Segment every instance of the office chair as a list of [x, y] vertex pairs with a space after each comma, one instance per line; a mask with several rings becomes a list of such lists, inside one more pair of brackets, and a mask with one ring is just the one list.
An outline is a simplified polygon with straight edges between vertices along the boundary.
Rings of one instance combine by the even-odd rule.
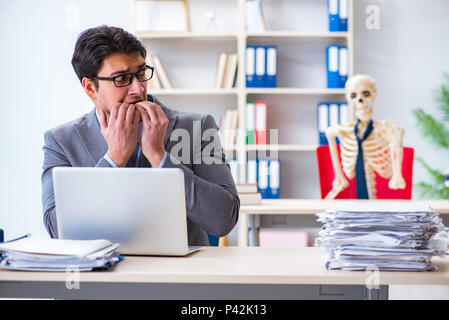
[[[412, 189], [412, 174], [413, 170], [414, 148], [403, 147], [403, 154], [402, 173], [406, 183], [405, 189], [401, 189], [393, 190], [388, 187], [388, 180], [381, 177], [376, 173], [375, 182], [376, 180], [377, 199], [411, 199]], [[318, 166], [321, 197], [323, 200], [327, 194], [332, 188], [332, 182], [335, 176], [332, 164], [328, 145], [318, 146], [316, 151]], [[355, 182], [355, 178], [349, 180], [349, 187], [339, 193], [335, 199], [357, 199]], [[340, 146], [337, 145], [338, 152], [340, 159]]]

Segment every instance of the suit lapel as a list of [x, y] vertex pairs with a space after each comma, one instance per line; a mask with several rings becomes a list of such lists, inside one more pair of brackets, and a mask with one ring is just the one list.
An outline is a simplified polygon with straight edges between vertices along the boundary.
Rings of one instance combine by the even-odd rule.
[[96, 110], [95, 108], [87, 114], [85, 118], [76, 128], [76, 130], [79, 136], [81, 141], [85, 148], [92, 162], [94, 167], [100, 159], [102, 157], [106, 154], [107, 150], [107, 144], [104, 138], [101, 133], [100, 126], [96, 116]]

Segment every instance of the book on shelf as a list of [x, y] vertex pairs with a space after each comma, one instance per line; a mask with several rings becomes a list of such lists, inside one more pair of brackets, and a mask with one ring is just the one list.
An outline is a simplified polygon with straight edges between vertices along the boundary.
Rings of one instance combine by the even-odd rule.
[[258, 188], [257, 184], [253, 183], [249, 183], [247, 184], [236, 184], [236, 188], [239, 195], [241, 205], [254, 205], [261, 204], [262, 198], [261, 194], [258, 192]]
[[161, 60], [159, 56], [155, 54], [152, 58], [154, 64], [155, 70], [154, 70], [157, 74], [163, 89], [172, 89], [172, 86], [169, 80], [166, 72], [164, 68]]
[[152, 79], [148, 81], [148, 89], [153, 90], [159, 90], [162, 88], [161, 85], [158, 74], [156, 70], [153, 59], [154, 58], [150, 55], [148, 55], [146, 61], [146, 63], [154, 68], [155, 68], [153, 71], [153, 75]]
[[225, 111], [225, 116], [221, 120], [219, 131], [219, 135], [221, 140], [222, 146], [226, 149], [232, 148], [236, 143], [237, 132], [238, 124], [238, 109], [229, 109]]
[[244, 184], [236, 183], [236, 188], [238, 193], [257, 193], [258, 191], [257, 184], [255, 183], [248, 183]]
[[328, 8], [329, 30], [331, 32], [344, 32], [348, 31], [348, 0], [328, 0]]
[[271, 87], [273, 88], [277, 86], [277, 61], [278, 51], [277, 46], [273, 45], [260, 46], [249, 45], [246, 49], [246, 87], [250, 88], [259, 87]]
[[228, 53], [227, 56], [226, 67], [223, 79], [223, 83], [222, 88], [229, 89], [234, 87], [235, 79], [236, 81], [237, 69], [237, 62], [238, 58], [237, 57], [237, 53]]
[[228, 89], [233, 88], [236, 79], [237, 71], [237, 53], [230, 53], [220, 52], [218, 56], [216, 76], [215, 83], [215, 89], [222, 89], [220, 88]]
[[227, 53], [223, 52], [220, 52], [218, 55], [217, 67], [215, 84], [215, 88], [218, 89], [222, 88], [223, 84], [223, 79], [225, 72], [227, 60]]
[[256, 33], [265, 32], [267, 29], [267, 24], [263, 12], [262, 4], [261, 0], [250, 0], [245, 3], [246, 24], [246, 28], [247, 32], [252, 32]]

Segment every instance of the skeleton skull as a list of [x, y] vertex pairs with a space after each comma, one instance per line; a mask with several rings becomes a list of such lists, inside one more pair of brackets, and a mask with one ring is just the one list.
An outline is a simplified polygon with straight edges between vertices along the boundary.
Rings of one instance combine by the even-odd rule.
[[355, 75], [348, 80], [345, 87], [346, 91], [346, 98], [348, 102], [351, 106], [357, 118], [364, 122], [368, 122], [371, 119], [373, 111], [373, 105], [376, 95], [376, 85], [375, 80], [371, 77], [367, 75]]

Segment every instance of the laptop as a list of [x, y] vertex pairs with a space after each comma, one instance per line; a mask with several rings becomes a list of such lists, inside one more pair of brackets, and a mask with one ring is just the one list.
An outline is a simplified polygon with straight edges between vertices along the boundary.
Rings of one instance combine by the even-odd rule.
[[188, 247], [187, 228], [187, 220], [185, 204], [184, 177], [183, 170], [176, 168], [129, 168], [113, 169], [109, 168], [57, 167], [53, 169], [53, 178], [58, 232], [59, 238], [80, 240], [105, 239], [115, 243], [120, 243], [119, 251], [124, 254], [133, 255], [155, 255], [184, 256], [198, 249], [200, 247]]

